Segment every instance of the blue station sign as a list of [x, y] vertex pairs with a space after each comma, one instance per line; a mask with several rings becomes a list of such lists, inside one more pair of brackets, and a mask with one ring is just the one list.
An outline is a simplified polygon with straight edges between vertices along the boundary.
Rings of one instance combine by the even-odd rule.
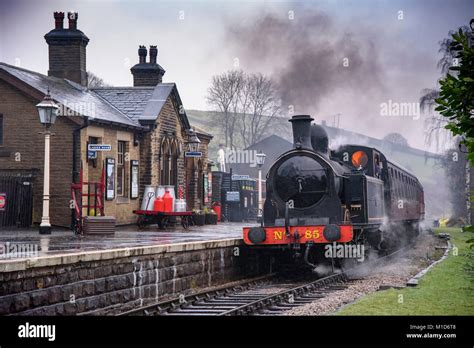
[[111, 145], [109, 144], [89, 144], [88, 146], [88, 150], [91, 151], [111, 151]]
[[191, 157], [198, 158], [202, 157], [202, 152], [196, 151], [187, 151], [189, 152], [185, 152], [185, 157]]

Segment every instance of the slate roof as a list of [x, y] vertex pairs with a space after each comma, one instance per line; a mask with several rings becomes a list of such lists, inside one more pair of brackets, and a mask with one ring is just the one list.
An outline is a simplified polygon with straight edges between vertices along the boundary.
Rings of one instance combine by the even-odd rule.
[[146, 106], [151, 98], [155, 87], [100, 87], [90, 89], [111, 104], [134, 121], [137, 122], [144, 111]]
[[25, 69], [13, 66], [0, 62], [0, 69], [4, 71], [44, 94], [50, 89], [50, 94], [55, 101], [83, 116], [88, 116], [91, 120], [95, 120], [115, 123], [131, 127], [142, 128], [138, 123], [102, 98], [94, 92], [85, 88], [77, 83], [64, 79], [48, 76]]

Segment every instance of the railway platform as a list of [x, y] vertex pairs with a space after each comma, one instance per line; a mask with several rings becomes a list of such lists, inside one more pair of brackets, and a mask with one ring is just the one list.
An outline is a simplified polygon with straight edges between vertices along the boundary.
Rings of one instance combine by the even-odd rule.
[[[186, 230], [181, 227], [170, 230], [159, 230], [153, 225], [139, 231], [135, 226], [119, 227], [112, 236], [88, 235], [79, 238], [70, 231], [55, 231], [50, 235], [40, 235], [36, 230], [3, 230], [0, 234], [0, 256], [0, 315], [75, 315], [116, 314], [163, 298], [180, 296], [204, 287], [210, 287], [268, 273], [271, 268], [271, 257], [246, 248], [242, 239], [242, 223], [223, 223], [218, 225], [193, 226]], [[11, 256], [11, 246], [27, 246], [34, 249], [17, 249], [30, 254]]]
[[56, 228], [51, 235], [39, 235], [37, 228], [31, 229], [24, 229], [12, 228], [0, 230], [0, 246], [14, 245], [19, 255], [0, 250], [0, 262], [25, 259], [35, 257], [55, 256], [60, 257], [72, 254], [91, 252], [108, 251], [117, 249], [159, 246], [196, 242], [217, 241], [227, 239], [242, 239], [242, 228], [252, 223], [232, 223], [228, 222], [216, 225], [192, 226], [186, 229], [179, 225], [161, 230], [155, 225], [148, 226], [140, 230], [136, 225], [122, 226], [117, 227], [114, 235], [91, 235], [75, 236], [71, 230]]

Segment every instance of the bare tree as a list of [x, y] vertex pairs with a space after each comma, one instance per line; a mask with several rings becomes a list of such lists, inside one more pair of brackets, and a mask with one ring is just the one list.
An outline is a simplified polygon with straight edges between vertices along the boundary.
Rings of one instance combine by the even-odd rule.
[[103, 79], [99, 77], [95, 74], [89, 71], [87, 73], [88, 82], [88, 86], [89, 88], [100, 87], [106, 87], [111, 86], [106, 83], [105, 83]]
[[248, 116], [246, 120], [246, 132], [242, 135], [243, 141], [247, 146], [258, 142], [262, 137], [264, 133], [269, 127], [271, 123], [280, 111], [280, 101], [277, 95], [277, 91], [272, 80], [259, 73], [247, 76], [247, 81], [245, 90], [247, 95], [245, 100], [247, 101], [248, 107], [244, 112]]
[[223, 114], [222, 124], [224, 129], [225, 146], [233, 148], [234, 146], [234, 130], [236, 122], [235, 118], [236, 114], [236, 105], [239, 93], [242, 86], [243, 76], [243, 72], [239, 70], [233, 70], [213, 77], [211, 86], [208, 90], [207, 102], [215, 108], [215, 109]]

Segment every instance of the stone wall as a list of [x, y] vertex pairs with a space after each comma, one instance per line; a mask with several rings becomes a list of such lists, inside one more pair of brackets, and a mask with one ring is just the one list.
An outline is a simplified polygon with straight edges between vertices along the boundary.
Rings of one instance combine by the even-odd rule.
[[39, 258], [37, 262], [0, 262], [0, 315], [12, 314], [17, 315], [68, 315], [109, 314], [121, 312], [166, 297], [189, 293], [193, 289], [221, 284], [228, 281], [248, 278], [268, 273], [270, 268], [270, 260], [241, 245], [241, 240], [231, 239], [223, 241], [202, 242], [88, 253], [58, 257]]
[[[36, 105], [38, 101], [26, 95], [7, 83], [0, 80], [0, 112], [3, 116], [3, 143], [0, 147], [1, 154], [0, 159], [0, 171], [10, 172], [13, 176], [18, 173], [30, 173], [34, 175], [33, 182], [33, 223], [40, 223], [42, 214], [43, 175], [44, 165], [44, 134], [40, 133], [45, 130], [40, 122]], [[51, 138], [50, 197], [50, 216], [52, 225], [69, 226], [71, 221], [70, 201], [71, 197], [70, 188], [72, 177], [72, 147], [73, 141], [72, 137], [73, 131], [78, 125], [66, 117], [58, 117], [56, 122], [51, 129], [54, 134]]]

